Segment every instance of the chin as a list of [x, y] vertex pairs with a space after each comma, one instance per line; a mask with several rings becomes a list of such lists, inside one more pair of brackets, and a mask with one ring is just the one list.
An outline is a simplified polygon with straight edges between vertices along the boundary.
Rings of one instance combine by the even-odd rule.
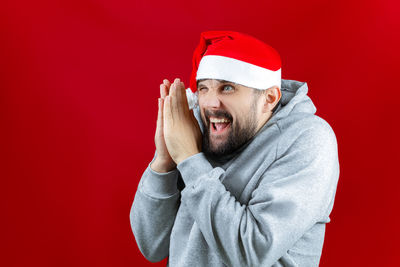
[[220, 154], [221, 147], [219, 146], [212, 145], [208, 150], [209, 153], [213, 154], [217, 155], [215, 154]]

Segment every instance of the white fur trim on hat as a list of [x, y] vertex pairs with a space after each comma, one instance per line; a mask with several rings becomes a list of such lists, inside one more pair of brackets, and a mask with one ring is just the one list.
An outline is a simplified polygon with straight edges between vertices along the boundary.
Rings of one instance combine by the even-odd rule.
[[203, 79], [219, 79], [228, 81], [261, 90], [267, 89], [273, 86], [277, 86], [281, 89], [281, 69], [274, 71], [232, 58], [222, 56], [210, 55], [206, 55], [201, 60], [197, 71], [196, 80]]

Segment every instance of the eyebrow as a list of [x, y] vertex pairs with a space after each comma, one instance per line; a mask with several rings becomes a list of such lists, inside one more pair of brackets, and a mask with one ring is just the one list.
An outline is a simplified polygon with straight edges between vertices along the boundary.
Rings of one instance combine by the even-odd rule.
[[[218, 81], [218, 83], [222, 84], [223, 83], [227, 83], [236, 85], [237, 84], [233, 82], [220, 79], [212, 79]], [[197, 81], [197, 86], [204, 85], [205, 87], [205, 85], [201, 83], [204, 81], [209, 79], [201, 79]]]

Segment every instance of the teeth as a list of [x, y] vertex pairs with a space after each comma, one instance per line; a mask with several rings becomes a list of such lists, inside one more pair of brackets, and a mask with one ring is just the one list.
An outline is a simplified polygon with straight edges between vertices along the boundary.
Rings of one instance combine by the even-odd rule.
[[210, 122], [213, 123], [229, 123], [229, 120], [225, 119], [210, 118]]

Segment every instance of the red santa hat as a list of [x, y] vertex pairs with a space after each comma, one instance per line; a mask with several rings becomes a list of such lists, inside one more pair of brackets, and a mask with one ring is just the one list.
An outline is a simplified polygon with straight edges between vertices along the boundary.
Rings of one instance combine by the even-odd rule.
[[219, 79], [228, 81], [261, 90], [276, 86], [281, 87], [281, 60], [277, 51], [268, 45], [253, 37], [245, 34], [229, 31], [208, 31], [201, 33], [200, 42], [193, 54], [193, 67], [190, 82], [190, 86], [193, 91], [197, 91], [197, 80], [202, 79]]

